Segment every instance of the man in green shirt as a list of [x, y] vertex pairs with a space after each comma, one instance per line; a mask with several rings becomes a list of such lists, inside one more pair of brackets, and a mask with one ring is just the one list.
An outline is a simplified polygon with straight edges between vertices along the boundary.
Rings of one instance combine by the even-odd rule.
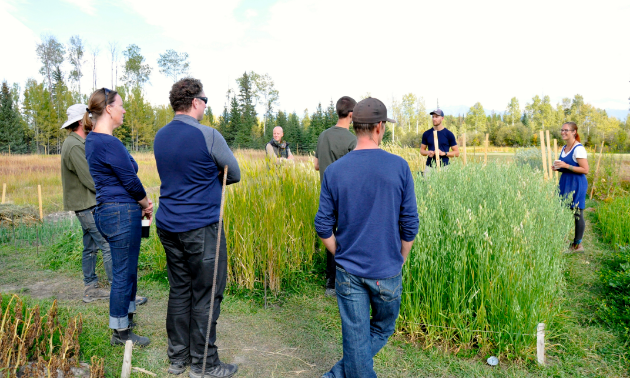
[[[343, 96], [336, 102], [336, 109], [338, 116], [338, 121], [336, 125], [324, 131], [319, 135], [315, 155], [314, 165], [316, 170], [320, 172], [320, 183], [323, 178], [324, 172], [328, 166], [355, 148], [357, 144], [357, 137], [348, 130], [352, 121], [352, 113], [357, 101], [347, 96]], [[326, 250], [327, 257], [326, 274], [326, 295], [331, 296], [336, 296], [335, 287], [336, 266], [333, 254]]]
[[61, 168], [64, 210], [69, 211], [74, 211], [80, 222], [83, 232], [83, 242], [82, 267], [84, 278], [84, 292], [83, 301], [87, 303], [101, 299], [109, 299], [109, 291], [98, 287], [98, 278], [95, 271], [98, 251], [100, 249], [102, 253], [103, 263], [109, 281], [112, 282], [112, 261], [109, 246], [96, 227], [91, 210], [96, 206], [95, 189], [93, 180], [90, 174], [85, 154], [85, 142], [86, 132], [83, 127], [82, 119], [86, 111], [87, 106], [83, 104], [76, 104], [69, 107], [67, 111], [68, 120], [62, 125], [61, 129], [67, 129], [70, 133], [62, 145], [61, 158]]

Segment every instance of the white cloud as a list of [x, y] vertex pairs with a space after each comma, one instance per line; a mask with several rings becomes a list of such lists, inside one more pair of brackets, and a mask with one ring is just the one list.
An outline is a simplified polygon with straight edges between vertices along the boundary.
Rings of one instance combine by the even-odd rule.
[[6, 80], [10, 83], [17, 82], [22, 85], [28, 78], [37, 76], [40, 67], [38, 58], [35, 53], [35, 45], [40, 42], [39, 38], [19, 20], [8, 12], [13, 8], [7, 3], [0, 2], [0, 35], [7, 36], [19, 36], [19, 38], [13, 38], [9, 37], [3, 38], [2, 43], [3, 57], [0, 63], [0, 74], [9, 76], [0, 77], [1, 80]]
[[255, 10], [250, 8], [245, 11], [245, 17], [248, 19], [254, 18], [258, 16], [258, 12]]
[[95, 2], [94, 0], [63, 0], [63, 1], [76, 6], [80, 8], [83, 12], [89, 15], [95, 15], [96, 11], [94, 6]]

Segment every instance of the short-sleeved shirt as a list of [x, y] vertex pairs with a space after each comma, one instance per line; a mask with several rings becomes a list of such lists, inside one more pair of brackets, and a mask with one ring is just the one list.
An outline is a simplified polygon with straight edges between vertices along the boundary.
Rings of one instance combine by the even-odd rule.
[[[445, 152], [449, 152], [450, 148], [457, 145], [456, 139], [454, 135], [451, 131], [446, 128], [444, 128], [437, 132], [439, 145], [439, 150]], [[422, 144], [427, 146], [429, 151], [435, 151], [433, 128], [431, 128], [423, 133], [422, 140]], [[436, 162], [435, 157], [428, 157], [427, 162], [427, 166], [434, 166]], [[449, 165], [449, 157], [441, 157], [441, 165]]]
[[[577, 159], [586, 159], [587, 157], [587, 152], [585, 148], [581, 144], [577, 144], [572, 150], [574, 150], [572, 158], [575, 163], [577, 163]], [[571, 151], [566, 151], [565, 153], [565, 148], [563, 148], [563, 149], [560, 156], [563, 158], [567, 156], [567, 155], [571, 153]]]
[[321, 183], [325, 171], [328, 166], [345, 155], [356, 147], [357, 143], [356, 136], [347, 129], [342, 127], [334, 126], [324, 131], [319, 135], [315, 155], [318, 160], [319, 167], [320, 181]]

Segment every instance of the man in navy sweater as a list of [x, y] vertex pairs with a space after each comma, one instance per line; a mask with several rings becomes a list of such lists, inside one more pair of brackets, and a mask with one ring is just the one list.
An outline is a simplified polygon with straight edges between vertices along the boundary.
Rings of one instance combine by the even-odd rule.
[[[373, 358], [384, 345], [394, 330], [400, 307], [402, 284], [401, 269], [408, 256], [417, 233], [419, 222], [412, 175], [407, 162], [400, 157], [381, 150], [379, 146], [385, 132], [385, 122], [396, 122], [388, 118], [385, 104], [374, 98], [367, 98], [358, 103], [353, 109], [353, 125], [357, 138], [356, 148], [329, 166], [325, 171], [321, 186], [320, 203], [315, 219], [316, 231], [327, 249], [335, 256], [337, 300], [342, 323], [343, 357], [323, 378], [359, 378], [376, 377], [373, 367]], [[335, 223], [338, 228], [333, 235]]]
[[207, 102], [201, 81], [187, 77], [174, 84], [169, 97], [175, 116], [171, 122], [158, 131], [154, 143], [154, 152], [161, 181], [159, 206], [156, 216], [157, 231], [166, 253], [170, 289], [166, 323], [168, 338], [168, 356], [171, 362], [168, 373], [181, 375], [191, 363], [189, 376], [193, 378], [210, 377], [231, 377], [238, 370], [236, 365], [226, 364], [219, 360], [216, 344], [216, 326], [227, 278], [227, 251], [225, 237], [221, 238], [217, 283], [209, 343], [206, 371], [202, 372], [206, 330], [209, 316], [213, 278], [224, 166], [228, 166], [227, 185], [240, 181], [240, 171], [238, 163], [221, 134], [217, 130], [199, 123], [203, 118]]

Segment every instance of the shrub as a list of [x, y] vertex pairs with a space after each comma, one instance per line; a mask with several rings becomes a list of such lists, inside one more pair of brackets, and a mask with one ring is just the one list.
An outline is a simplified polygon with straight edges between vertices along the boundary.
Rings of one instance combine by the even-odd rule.
[[409, 258], [403, 269], [404, 287], [398, 328], [429, 343], [443, 342], [460, 346], [477, 346], [486, 351], [491, 350], [501, 355], [527, 357], [535, 348], [537, 323], [544, 322], [550, 330], [557, 329], [564, 283], [563, 276], [565, 238], [573, 228], [573, 215], [559, 200], [556, 184], [551, 181], [543, 181], [541, 176], [528, 166], [492, 164], [484, 167], [480, 164], [469, 164], [465, 167], [455, 161], [447, 170], [424, 179], [419, 178], [415, 181], [420, 221], [420, 229]]

